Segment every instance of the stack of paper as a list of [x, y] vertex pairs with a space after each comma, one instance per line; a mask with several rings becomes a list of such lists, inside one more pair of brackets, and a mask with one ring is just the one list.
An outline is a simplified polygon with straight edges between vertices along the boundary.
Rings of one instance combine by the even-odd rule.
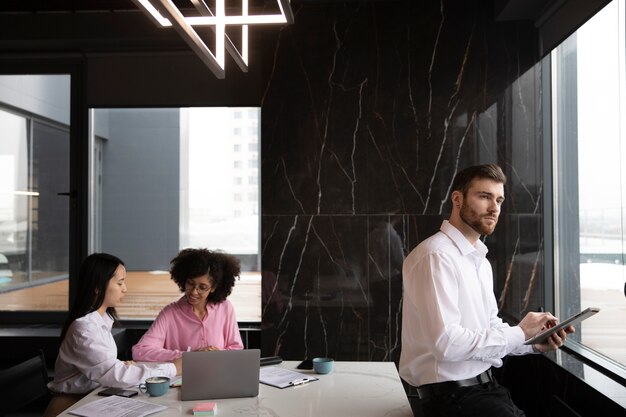
[[116, 396], [111, 396], [102, 399], [94, 401], [69, 411], [69, 413], [85, 417], [125, 417], [130, 416], [137, 417], [141, 417], [167, 409], [166, 406], [133, 399]]
[[215, 416], [217, 413], [217, 404], [214, 402], [205, 402], [201, 403], [197, 403], [192, 410], [195, 416]]

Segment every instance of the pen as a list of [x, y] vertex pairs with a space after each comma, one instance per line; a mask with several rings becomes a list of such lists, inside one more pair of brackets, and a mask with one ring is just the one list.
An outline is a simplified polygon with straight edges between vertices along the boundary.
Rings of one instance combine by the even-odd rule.
[[293, 381], [292, 380], [290, 384], [293, 386], [304, 384], [310, 381], [310, 379], [308, 378], [301, 378], [303, 379], [298, 379]]

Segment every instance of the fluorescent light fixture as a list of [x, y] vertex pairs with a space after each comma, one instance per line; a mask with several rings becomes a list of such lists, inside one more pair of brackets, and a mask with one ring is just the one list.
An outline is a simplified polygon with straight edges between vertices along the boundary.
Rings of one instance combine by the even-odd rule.
[[[294, 19], [289, 0], [276, 0], [280, 14], [274, 14], [250, 15], [248, 0], [241, 0], [241, 15], [225, 15], [225, 0], [215, 0], [215, 13], [208, 7], [204, 0], [189, 0], [201, 16], [186, 17], [171, 0], [133, 0], [136, 5], [145, 12], [158, 27], [173, 27], [191, 48], [209, 68], [217, 78], [223, 79], [225, 75], [224, 54], [225, 49], [244, 73], [248, 71], [248, 47], [249, 25], [280, 24], [292, 24]], [[208, 47], [193, 28], [194, 26], [203, 27], [209, 27], [215, 32], [215, 55]], [[241, 26], [241, 48], [240, 51], [226, 34], [226, 26]]]
[[38, 196], [41, 194], [38, 192], [29, 191], [13, 190], [0, 190], [0, 194], [5, 194], [19, 196]]
[[137, 5], [146, 12], [146, 13], [156, 25], [159, 25], [163, 27], [170, 27], [172, 26], [171, 22], [160, 14], [157, 9], [153, 6], [149, 0], [133, 0], [135, 3]]
[[186, 20], [191, 26], [210, 26], [215, 25], [220, 22], [222, 22], [228, 25], [248, 25], [275, 24], [288, 23], [283, 15], [259, 15], [247, 16], [241, 15], [243, 16], [224, 16], [220, 18], [213, 16], [201, 16], [187, 17]]
[[[247, 32], [247, 25], [242, 25], [242, 51], [240, 52], [228, 36], [224, 33], [225, 42], [225, 46], [224, 46], [234, 60], [243, 72], [247, 72], [248, 68]], [[218, 25], [222, 23], [216, 19], [213, 13], [203, 0], [190, 0], [202, 16], [214, 19], [212, 25], [204, 25], [210, 27], [217, 36], [216, 30]], [[247, 7], [248, 4], [247, 0], [242, 0], [242, 14], [247, 15], [248, 10]], [[191, 26], [195, 25], [190, 19], [186, 19]]]

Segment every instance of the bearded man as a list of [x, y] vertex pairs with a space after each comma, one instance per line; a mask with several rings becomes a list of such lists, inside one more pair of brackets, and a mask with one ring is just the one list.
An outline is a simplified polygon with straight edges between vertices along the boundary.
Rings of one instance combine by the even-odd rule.
[[554, 334], [541, 344], [525, 345], [524, 341], [535, 335], [543, 328], [552, 326], [557, 320], [551, 313], [529, 313], [514, 327], [500, 320], [493, 288], [493, 275], [491, 265], [486, 258], [487, 248], [479, 237], [494, 233], [505, 197], [504, 188], [506, 177], [499, 166], [491, 164], [469, 167], [457, 173], [453, 181], [451, 194], [452, 210], [449, 220], [444, 220], [439, 232], [423, 241], [408, 255], [403, 264], [403, 296], [402, 349], [399, 366], [400, 376], [408, 383], [417, 388], [423, 411], [427, 417], [442, 416], [525, 416], [513, 403], [507, 389], [496, 382], [490, 368], [502, 366], [502, 358], [510, 354], [516, 355], [555, 350], [562, 346], [567, 334], [575, 330], [571, 327]]

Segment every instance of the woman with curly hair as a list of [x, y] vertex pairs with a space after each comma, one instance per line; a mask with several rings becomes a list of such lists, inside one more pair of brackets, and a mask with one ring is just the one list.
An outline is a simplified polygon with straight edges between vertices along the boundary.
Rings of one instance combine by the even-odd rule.
[[233, 306], [227, 298], [231, 293], [235, 280], [240, 275], [240, 261], [235, 257], [225, 253], [201, 249], [183, 249], [171, 262], [171, 279], [177, 284], [184, 295], [178, 300], [165, 307], [160, 313], [149, 329], [132, 349], [134, 361], [169, 361], [182, 356], [183, 351], [234, 350], [243, 348]]

